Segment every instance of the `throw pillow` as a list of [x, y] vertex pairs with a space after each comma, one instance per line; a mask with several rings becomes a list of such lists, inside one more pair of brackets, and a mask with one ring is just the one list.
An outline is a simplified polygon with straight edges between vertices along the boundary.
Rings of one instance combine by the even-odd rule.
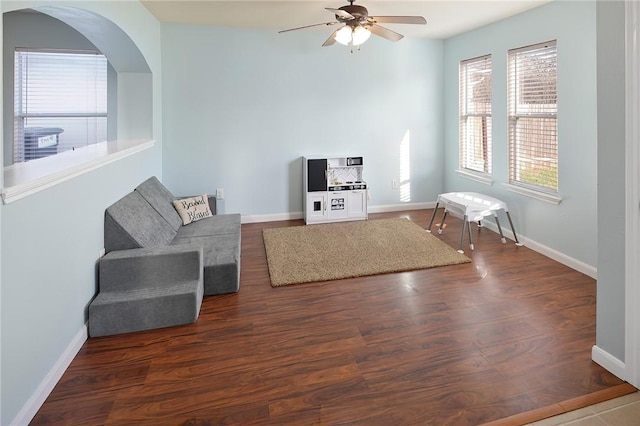
[[182, 199], [174, 200], [173, 205], [180, 216], [184, 225], [200, 220], [204, 218], [213, 216], [209, 206], [207, 194], [201, 195], [201, 196]]

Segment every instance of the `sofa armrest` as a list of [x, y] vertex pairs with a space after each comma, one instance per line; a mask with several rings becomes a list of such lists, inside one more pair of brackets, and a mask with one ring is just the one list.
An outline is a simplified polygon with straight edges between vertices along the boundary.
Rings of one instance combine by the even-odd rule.
[[203, 279], [203, 251], [200, 246], [191, 244], [158, 247], [154, 248], [144, 248], [114, 251], [109, 253], [100, 259], [99, 266], [99, 280], [100, 292], [119, 291], [156, 287], [170, 286], [180, 282]]
[[217, 211], [217, 200], [215, 196], [208, 196], [208, 200], [211, 212], [215, 215], [218, 214]]

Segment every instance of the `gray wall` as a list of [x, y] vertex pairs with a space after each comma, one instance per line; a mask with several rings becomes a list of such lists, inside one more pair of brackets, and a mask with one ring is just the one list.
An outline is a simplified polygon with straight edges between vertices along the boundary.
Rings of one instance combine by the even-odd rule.
[[597, 44], [598, 62], [597, 66], [598, 80], [597, 92], [598, 100], [598, 208], [600, 212], [598, 223], [598, 279], [597, 302], [597, 346], [620, 360], [625, 361], [625, 238], [635, 238], [639, 236], [625, 236], [625, 24], [624, 1], [611, 1], [597, 3]]
[[[393, 205], [434, 201], [442, 186], [442, 53], [443, 41], [404, 39], [396, 44], [374, 36], [353, 54], [345, 46], [320, 47], [328, 34], [316, 31], [279, 34], [273, 31], [172, 24], [162, 24], [164, 126], [165, 134], [163, 171], [165, 182], [175, 193], [212, 192], [217, 188], [225, 188], [226, 211], [252, 215], [302, 213], [302, 156], [364, 156], [364, 178], [370, 186], [370, 206]], [[410, 138], [410, 198], [401, 199], [401, 190], [392, 188], [392, 180], [401, 178], [400, 145], [404, 138]]]
[[[0, 311], [0, 346], [2, 350], [0, 362], [1, 424], [9, 424], [18, 416], [25, 416], [42, 394], [65, 363], [86, 337], [87, 306], [97, 292], [96, 265], [103, 242], [104, 209], [152, 174], [161, 178], [161, 143], [162, 139], [160, 93], [161, 72], [160, 25], [139, 2], [106, 2], [96, 1], [77, 4], [101, 15], [124, 30], [140, 49], [137, 53], [153, 72], [148, 85], [153, 91], [153, 107], [147, 106], [153, 118], [141, 122], [142, 130], [132, 129], [131, 133], [150, 134], [152, 124], [155, 147], [99, 168], [7, 205], [0, 205], [1, 234]], [[2, 12], [12, 11], [17, 7], [37, 6], [34, 2], [27, 1], [18, 3], [1, 1]], [[64, 14], [71, 16], [77, 11], [72, 8], [64, 8]], [[92, 20], [96, 31], [100, 31], [99, 24], [105, 20]], [[139, 93], [148, 100], [146, 84]], [[140, 97], [135, 90], [136, 104]]]

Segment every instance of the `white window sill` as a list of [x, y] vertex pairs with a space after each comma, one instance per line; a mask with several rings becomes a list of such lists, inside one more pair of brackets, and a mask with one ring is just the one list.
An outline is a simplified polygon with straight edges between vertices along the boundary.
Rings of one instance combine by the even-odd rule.
[[460, 176], [479, 182], [490, 186], [493, 185], [493, 179], [490, 175], [486, 174], [476, 173], [472, 172], [462, 169], [457, 169], [456, 171]]
[[132, 141], [117, 141], [105, 142], [61, 153], [53, 156], [16, 164], [4, 168], [4, 187], [1, 192], [3, 203], [7, 204], [36, 193], [77, 176], [87, 173], [100, 167], [154, 146], [155, 140], [134, 140]]
[[559, 195], [546, 193], [511, 184], [505, 183], [505, 186], [507, 190], [527, 196], [535, 199], [557, 205], [559, 205], [562, 199]]

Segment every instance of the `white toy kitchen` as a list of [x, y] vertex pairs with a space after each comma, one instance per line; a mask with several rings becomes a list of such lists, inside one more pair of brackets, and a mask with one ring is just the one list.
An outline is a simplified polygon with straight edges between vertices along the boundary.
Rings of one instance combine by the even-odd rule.
[[367, 184], [362, 179], [363, 165], [363, 157], [303, 157], [303, 192], [304, 218], [306, 224], [358, 220], [364, 220], [368, 218], [367, 207]]

